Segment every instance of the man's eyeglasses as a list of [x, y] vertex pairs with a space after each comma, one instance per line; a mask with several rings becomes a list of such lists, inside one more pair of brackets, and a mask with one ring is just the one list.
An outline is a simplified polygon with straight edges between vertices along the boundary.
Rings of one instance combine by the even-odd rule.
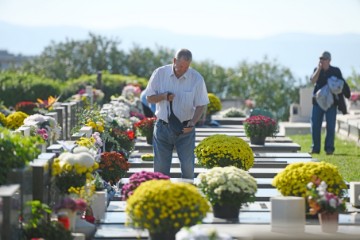
[[320, 60], [327, 60], [329, 59], [325, 58], [320, 57]]

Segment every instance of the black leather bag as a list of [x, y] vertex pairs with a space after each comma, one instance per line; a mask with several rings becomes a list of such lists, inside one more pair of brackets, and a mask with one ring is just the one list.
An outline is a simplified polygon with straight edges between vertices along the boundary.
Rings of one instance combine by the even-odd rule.
[[172, 105], [172, 101], [170, 101], [170, 115], [168, 119], [168, 123], [170, 127], [176, 135], [179, 135], [183, 133], [183, 125], [181, 121], [177, 118], [173, 111]]

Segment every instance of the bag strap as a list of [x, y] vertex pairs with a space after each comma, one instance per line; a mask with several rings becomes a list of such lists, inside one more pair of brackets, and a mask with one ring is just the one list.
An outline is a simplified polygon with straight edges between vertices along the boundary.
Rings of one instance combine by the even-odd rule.
[[172, 105], [172, 101], [170, 101], [170, 110], [172, 114], [174, 114]]

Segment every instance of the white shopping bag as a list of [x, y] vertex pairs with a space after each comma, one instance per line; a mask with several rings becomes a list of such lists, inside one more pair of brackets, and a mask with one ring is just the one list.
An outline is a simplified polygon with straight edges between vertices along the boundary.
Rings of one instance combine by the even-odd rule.
[[320, 89], [316, 92], [316, 100], [319, 106], [325, 111], [331, 107], [334, 102], [333, 96], [331, 92], [328, 84], [325, 85], [325, 86]]

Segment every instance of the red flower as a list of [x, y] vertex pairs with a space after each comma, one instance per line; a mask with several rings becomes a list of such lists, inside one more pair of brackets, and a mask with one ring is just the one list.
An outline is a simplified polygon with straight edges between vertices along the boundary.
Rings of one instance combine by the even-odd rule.
[[263, 136], [268, 137], [266, 136], [271, 136], [271, 137], [278, 132], [278, 126], [277, 122], [273, 119], [269, 117], [261, 115], [255, 115], [257, 116], [252, 116], [248, 118], [244, 121], [244, 126], [245, 132], [248, 137], [255, 136]]
[[157, 118], [156, 117], [153, 117], [149, 118], [145, 118], [139, 121], [134, 124], [134, 127], [139, 130], [141, 135], [147, 137], [147, 136], [151, 136], [153, 133], [154, 125]]
[[127, 130], [126, 133], [130, 140], [133, 140], [135, 138], [135, 134], [134, 131], [130, 130]]

